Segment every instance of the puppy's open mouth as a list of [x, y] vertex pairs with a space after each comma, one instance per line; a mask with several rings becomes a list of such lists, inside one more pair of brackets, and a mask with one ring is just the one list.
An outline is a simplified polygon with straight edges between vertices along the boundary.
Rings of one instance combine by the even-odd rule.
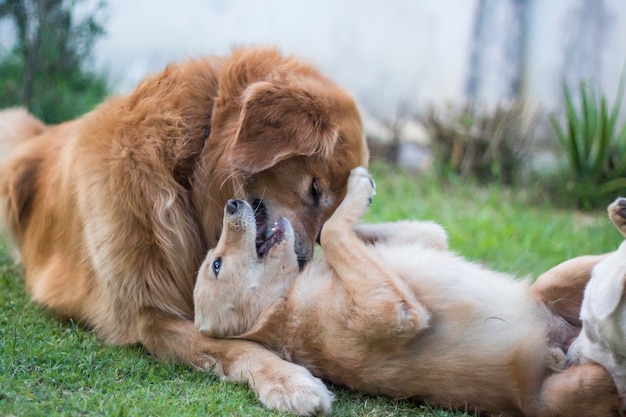
[[267, 213], [267, 210], [264, 204], [261, 200], [254, 200], [251, 205], [252, 205], [254, 211], [257, 231], [255, 240], [257, 256], [262, 259], [267, 255], [271, 248], [283, 240], [287, 220], [281, 217], [270, 229]]

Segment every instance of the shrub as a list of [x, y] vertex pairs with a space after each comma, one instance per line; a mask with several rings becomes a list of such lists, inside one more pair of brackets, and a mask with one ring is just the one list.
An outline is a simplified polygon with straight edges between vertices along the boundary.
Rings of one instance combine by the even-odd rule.
[[[104, 1], [97, 2], [53, 0], [0, 0], [0, 21], [10, 23], [15, 30], [16, 40], [9, 50], [0, 52], [0, 107], [23, 106], [47, 123], [58, 123], [74, 117], [90, 110], [108, 94], [108, 84], [106, 78], [90, 70], [91, 56], [94, 44], [104, 33], [104, 29], [100, 22], [100, 15], [106, 5]], [[86, 3], [90, 7], [84, 8], [80, 3]]]
[[569, 87], [564, 82], [562, 87], [565, 104], [565, 119], [562, 125], [554, 114], [550, 114], [550, 121], [560, 145], [567, 157], [567, 169], [563, 176], [564, 180], [562, 187], [564, 197], [570, 199], [580, 208], [587, 209], [604, 206], [626, 188], [626, 124], [619, 126], [618, 119], [623, 97], [626, 72], [623, 72], [619, 84], [616, 98], [611, 107], [607, 103], [607, 99], [589, 82], [581, 82], [578, 89], [579, 98], [576, 103]]
[[493, 112], [487, 112], [475, 102], [470, 102], [458, 110], [449, 107], [445, 112], [430, 111], [426, 122], [431, 134], [435, 168], [440, 176], [446, 178], [457, 175], [462, 179], [474, 178], [481, 182], [499, 181], [505, 184], [512, 184], [530, 155], [530, 147], [537, 121], [536, 112], [530, 110], [526, 102], [519, 100], [499, 103]]

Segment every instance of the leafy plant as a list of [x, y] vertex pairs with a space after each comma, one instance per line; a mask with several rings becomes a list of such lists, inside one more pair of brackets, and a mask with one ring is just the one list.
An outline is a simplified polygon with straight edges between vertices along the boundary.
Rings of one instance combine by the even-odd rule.
[[620, 190], [624, 191], [626, 187], [626, 123], [619, 127], [618, 120], [623, 98], [626, 79], [626, 66], [619, 83], [616, 98], [612, 105], [609, 105], [605, 96], [597, 91], [593, 84], [587, 81], [580, 82], [578, 89], [578, 101], [576, 101], [569, 87], [564, 82], [562, 87], [565, 104], [565, 120], [562, 126], [553, 113], [549, 117], [557, 138], [567, 157], [568, 174], [564, 190], [572, 196], [579, 207], [590, 208], [604, 205], [618, 194]]
[[519, 100], [498, 103], [496, 109], [490, 112], [475, 102], [469, 102], [459, 110], [449, 108], [444, 112], [429, 111], [427, 123], [433, 139], [434, 162], [439, 175], [445, 178], [456, 175], [463, 179], [474, 178], [482, 182], [498, 181], [510, 185], [518, 174], [529, 156], [531, 140], [536, 126], [536, 112], [530, 110], [526, 102]]
[[77, 0], [69, 2], [65, 0], [0, 0], [0, 20], [11, 24], [16, 34], [16, 40], [9, 50], [0, 51], [0, 107], [23, 106], [48, 123], [55, 123], [67, 120], [90, 110], [108, 94], [108, 84], [106, 79], [88, 69], [94, 44], [97, 39], [104, 34], [104, 29], [99, 21], [101, 12], [105, 7], [105, 2], [90, 2], [90, 10], [84, 8], [85, 0]]

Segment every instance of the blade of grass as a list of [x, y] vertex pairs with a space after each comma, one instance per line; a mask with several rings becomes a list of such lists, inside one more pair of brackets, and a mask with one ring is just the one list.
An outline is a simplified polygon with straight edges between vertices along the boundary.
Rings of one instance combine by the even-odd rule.
[[595, 176], [599, 176], [610, 156], [608, 153], [610, 150], [611, 140], [613, 136], [612, 128], [610, 118], [608, 114], [606, 99], [605, 97], [601, 97], [600, 104], [600, 114], [599, 131], [597, 137], [597, 152], [594, 157], [591, 172]]
[[580, 120], [576, 113], [576, 111], [570, 91], [566, 84], [563, 82], [563, 89], [566, 107], [566, 115], [568, 127], [568, 133], [569, 145], [567, 149], [572, 155], [573, 168], [576, 176], [579, 178], [583, 176], [582, 162], [580, 154], [578, 136], [578, 132], [580, 129]]
[[595, 95], [593, 90], [589, 84], [585, 82], [580, 82], [580, 91], [582, 107], [581, 122], [581, 156], [585, 165], [589, 164], [594, 142], [594, 138], [596, 130], [597, 110], [595, 103]]
[[621, 106], [623, 98], [625, 85], [626, 81], [626, 62], [623, 68], [622, 72], [618, 86], [617, 94], [611, 113], [610, 117], [610, 121], [614, 124], [617, 120]]

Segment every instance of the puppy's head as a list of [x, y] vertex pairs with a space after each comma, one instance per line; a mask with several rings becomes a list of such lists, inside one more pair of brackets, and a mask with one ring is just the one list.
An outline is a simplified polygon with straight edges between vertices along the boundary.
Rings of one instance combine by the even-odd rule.
[[241, 335], [250, 329], [258, 320], [262, 313], [282, 295], [299, 271], [297, 257], [294, 251], [294, 233], [289, 220], [279, 217], [268, 236], [258, 237], [254, 210], [251, 205], [242, 200], [229, 200], [224, 208], [223, 231], [216, 247], [210, 250], [200, 269], [194, 291], [195, 319], [196, 327], [205, 334], [215, 337], [225, 337]]
[[274, 50], [237, 50], [224, 71], [224, 78], [220, 80], [220, 95], [213, 110], [211, 134], [206, 146], [214, 149], [222, 166], [217, 169], [217, 175], [225, 179], [218, 184], [228, 184], [232, 178], [239, 178], [239, 185], [226, 191], [227, 199], [234, 195], [246, 200], [254, 206], [258, 216], [261, 233], [270, 234], [269, 229], [263, 224], [272, 224], [280, 217], [290, 218], [295, 234], [294, 244], [301, 266], [312, 257], [314, 244], [324, 223], [343, 199], [350, 170], [358, 166], [367, 165], [369, 155], [357, 106], [351, 96], [309, 65], [279, 54]]

